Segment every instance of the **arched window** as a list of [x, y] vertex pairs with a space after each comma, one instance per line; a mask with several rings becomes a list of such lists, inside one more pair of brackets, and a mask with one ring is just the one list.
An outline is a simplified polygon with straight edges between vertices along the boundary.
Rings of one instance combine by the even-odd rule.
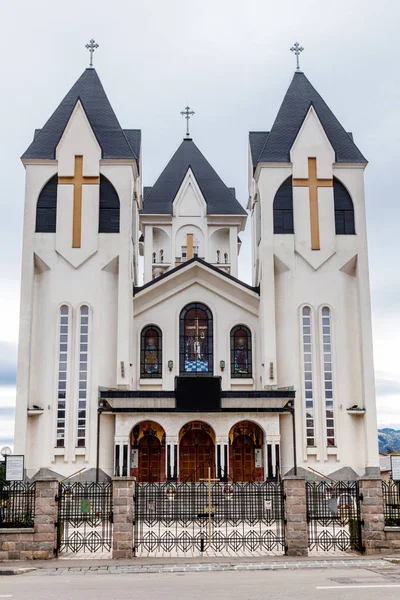
[[231, 356], [231, 378], [244, 378], [252, 377], [252, 358], [251, 335], [250, 331], [245, 325], [238, 325], [233, 328], [230, 334]]
[[220, 250], [217, 250], [216, 253], [216, 260], [219, 265], [220, 262]]
[[164, 257], [164, 252], [162, 248], [160, 251], [160, 263], [163, 263]]
[[56, 233], [57, 200], [58, 175], [54, 175], [45, 185], [40, 192], [36, 209], [36, 225], [35, 232]]
[[158, 378], [162, 377], [162, 337], [161, 330], [157, 327], [153, 325], [144, 327], [141, 333], [141, 378]]
[[89, 328], [89, 308], [86, 304], [80, 307], [79, 336], [79, 385], [77, 435], [77, 447], [85, 447], [87, 418], [88, 394], [88, 372]]
[[305, 401], [306, 427], [306, 443], [307, 447], [315, 447], [315, 422], [313, 384], [313, 368], [312, 345], [312, 319], [311, 308], [307, 306], [302, 308], [302, 332], [303, 368], [303, 374]]
[[333, 385], [332, 349], [331, 313], [330, 309], [327, 307], [323, 307], [321, 316], [322, 324], [323, 365], [324, 375], [325, 420], [326, 432], [326, 440], [327, 446], [335, 446], [334, 400]]
[[195, 374], [213, 374], [213, 321], [211, 312], [207, 306], [199, 303], [193, 303], [188, 305], [181, 311], [180, 320], [180, 372], [182, 375]]
[[156, 263], [156, 252], [153, 252], [152, 255], [152, 262], [155, 263]]
[[333, 180], [334, 202], [335, 216], [335, 224], [336, 234], [355, 234], [354, 207], [350, 194], [342, 183], [334, 177]]
[[99, 233], [119, 233], [120, 229], [120, 203], [118, 195], [113, 185], [107, 178], [100, 174], [100, 190], [99, 219]]
[[68, 369], [68, 359], [70, 328], [70, 321], [69, 308], [66, 304], [60, 307], [59, 318], [59, 342], [58, 355], [59, 359], [58, 366], [58, 382], [56, 434], [56, 447], [65, 447], [66, 417], [67, 385]]
[[294, 234], [293, 215], [293, 198], [292, 177], [288, 177], [281, 185], [275, 195], [273, 203], [274, 234]]

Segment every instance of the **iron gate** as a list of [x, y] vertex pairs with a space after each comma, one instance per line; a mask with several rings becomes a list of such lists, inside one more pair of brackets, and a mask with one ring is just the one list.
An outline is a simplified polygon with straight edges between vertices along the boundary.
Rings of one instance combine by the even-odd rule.
[[247, 553], [275, 551], [284, 553], [285, 549], [284, 495], [282, 484], [269, 482], [231, 483], [214, 482], [210, 485], [206, 482], [158, 483], [137, 483], [135, 487], [135, 518], [134, 543], [136, 555], [175, 552], [204, 552], [211, 550], [216, 552]]
[[59, 483], [58, 495], [56, 499], [58, 504], [57, 541], [56, 556], [61, 552], [71, 553], [86, 552], [104, 552], [111, 551], [112, 545], [112, 523], [113, 519], [112, 504], [112, 482], [96, 482], [77, 482], [69, 483]]
[[329, 483], [325, 481], [319, 482], [306, 482], [308, 537], [309, 550], [320, 550], [324, 551], [339, 550], [346, 551], [351, 549], [363, 552], [361, 533], [362, 522], [360, 518], [360, 495], [358, 482], [341, 482]]

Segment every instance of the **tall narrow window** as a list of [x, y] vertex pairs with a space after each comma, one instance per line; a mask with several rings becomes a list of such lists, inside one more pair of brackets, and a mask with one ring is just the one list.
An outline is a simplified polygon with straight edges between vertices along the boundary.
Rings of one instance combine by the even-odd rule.
[[57, 192], [58, 178], [55, 174], [46, 184], [41, 191], [38, 198], [36, 210], [36, 223], [35, 232], [56, 233], [57, 200]]
[[335, 217], [335, 226], [336, 234], [342, 234], [347, 235], [355, 234], [354, 208], [352, 199], [349, 193], [343, 184], [338, 179], [334, 178], [333, 181], [334, 201]]
[[273, 210], [274, 232], [276, 234], [294, 234], [293, 215], [293, 196], [292, 177], [288, 177], [282, 184], [276, 193], [273, 203]]
[[59, 325], [58, 370], [58, 390], [57, 413], [56, 444], [57, 447], [65, 447], [66, 418], [66, 406], [67, 386], [68, 364], [68, 351], [70, 326], [69, 319], [69, 306], [63, 305], [60, 309]]
[[99, 208], [99, 233], [119, 233], [120, 229], [120, 203], [118, 195], [114, 187], [108, 179], [102, 175], [100, 175]]
[[216, 253], [216, 262], [219, 263], [220, 263], [220, 250], [217, 250]]
[[141, 333], [141, 378], [158, 378], [162, 377], [162, 335], [160, 329], [157, 327], [152, 325], [144, 328]]
[[85, 447], [87, 418], [88, 375], [88, 346], [89, 324], [89, 307], [85, 305], [80, 307], [79, 345], [79, 387], [78, 410], [77, 445], [79, 447]]
[[312, 348], [312, 320], [310, 307], [304, 307], [302, 311], [302, 335], [303, 357], [303, 366], [304, 384], [305, 402], [306, 424], [306, 441], [307, 447], [311, 447], [315, 446], [315, 412], [313, 388]]
[[213, 374], [213, 323], [211, 311], [204, 304], [194, 303], [185, 307], [182, 311], [180, 317], [180, 373], [183, 375], [192, 373], [197, 374]]
[[162, 248], [160, 251], [160, 263], [163, 263], [164, 259], [164, 252]]
[[238, 325], [231, 330], [231, 377], [236, 378], [241, 378], [252, 377], [252, 360], [251, 337], [250, 331], [246, 326]]
[[152, 262], [155, 263], [156, 263], [156, 252], [153, 252], [152, 255]]
[[322, 332], [324, 371], [324, 385], [326, 432], [326, 436], [327, 446], [335, 446], [335, 433], [334, 414], [333, 379], [332, 356], [332, 342], [331, 319], [331, 310], [327, 307], [323, 307], [322, 312]]

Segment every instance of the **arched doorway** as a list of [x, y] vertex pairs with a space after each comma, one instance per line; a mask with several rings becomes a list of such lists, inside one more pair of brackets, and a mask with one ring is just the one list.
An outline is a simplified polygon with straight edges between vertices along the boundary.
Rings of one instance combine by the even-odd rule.
[[208, 467], [211, 466], [211, 476], [215, 478], [215, 436], [211, 427], [205, 423], [201, 422], [193, 422], [186, 425], [182, 428], [180, 433], [179, 454], [179, 473], [180, 481], [197, 481], [208, 477]]
[[130, 473], [139, 482], [159, 482], [165, 480], [165, 434], [164, 430], [158, 423], [150, 421], [146, 421], [136, 425], [133, 429], [131, 435], [131, 466]]
[[264, 477], [263, 460], [263, 434], [261, 428], [257, 425], [253, 423], [245, 421], [237, 424], [232, 427], [229, 435], [231, 452], [230, 453], [230, 474], [234, 481], [246, 482], [257, 481], [263, 481]]

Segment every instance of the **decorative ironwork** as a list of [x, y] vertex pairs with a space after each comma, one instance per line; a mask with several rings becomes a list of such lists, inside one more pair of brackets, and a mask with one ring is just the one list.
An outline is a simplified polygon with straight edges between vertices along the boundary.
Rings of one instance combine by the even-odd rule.
[[201, 374], [208, 375], [213, 375], [213, 320], [211, 312], [207, 306], [199, 303], [188, 304], [181, 312], [180, 319], [180, 375], [187, 375], [192, 374], [197, 375]]
[[112, 499], [112, 482], [84, 482], [67, 482], [59, 484], [58, 499], [57, 555], [61, 552], [88, 552], [111, 551], [112, 541], [112, 524], [113, 520]]
[[141, 334], [141, 378], [158, 378], [162, 377], [162, 337], [161, 330], [157, 327], [153, 325], [143, 328]]
[[305, 49], [297, 42], [295, 42], [293, 46], [289, 49], [296, 55], [296, 68], [299, 72], [300, 69], [299, 58], [300, 53]]
[[319, 550], [326, 551], [337, 550], [346, 551], [351, 549], [360, 551], [364, 550], [361, 540], [360, 498], [358, 482], [323, 482], [306, 482], [308, 537], [309, 550]]
[[182, 112], [180, 114], [185, 117], [186, 121], [187, 121], [186, 136], [188, 138], [190, 137], [189, 128], [189, 121], [192, 115], [196, 114], [195, 113], [194, 111], [190, 111], [190, 107], [188, 106], [186, 106], [184, 111], [180, 111]]
[[36, 483], [20, 482], [0, 482], [0, 527], [5, 528], [29, 528], [34, 526]]
[[[164, 553], [173, 551], [186, 552], [203, 552], [208, 551], [238, 553], [278, 551], [285, 552], [284, 495], [281, 484], [266, 482], [255, 483], [221, 482], [206, 482], [162, 483], [137, 483], [135, 490], [135, 529], [134, 540], [136, 555]], [[208, 528], [211, 519], [211, 536]], [[212, 515], [208, 512], [212, 505]]]
[[247, 378], [252, 377], [252, 353], [251, 334], [249, 328], [243, 325], [238, 325], [233, 328], [230, 333], [231, 347], [231, 378]]
[[387, 482], [382, 481], [382, 489], [384, 509], [384, 516], [385, 526], [400, 527], [400, 481], [395, 481], [391, 480]]
[[96, 43], [94, 39], [91, 39], [89, 43], [84, 46], [89, 50], [90, 54], [90, 67], [93, 67], [93, 54], [95, 50], [99, 47], [99, 44]]

